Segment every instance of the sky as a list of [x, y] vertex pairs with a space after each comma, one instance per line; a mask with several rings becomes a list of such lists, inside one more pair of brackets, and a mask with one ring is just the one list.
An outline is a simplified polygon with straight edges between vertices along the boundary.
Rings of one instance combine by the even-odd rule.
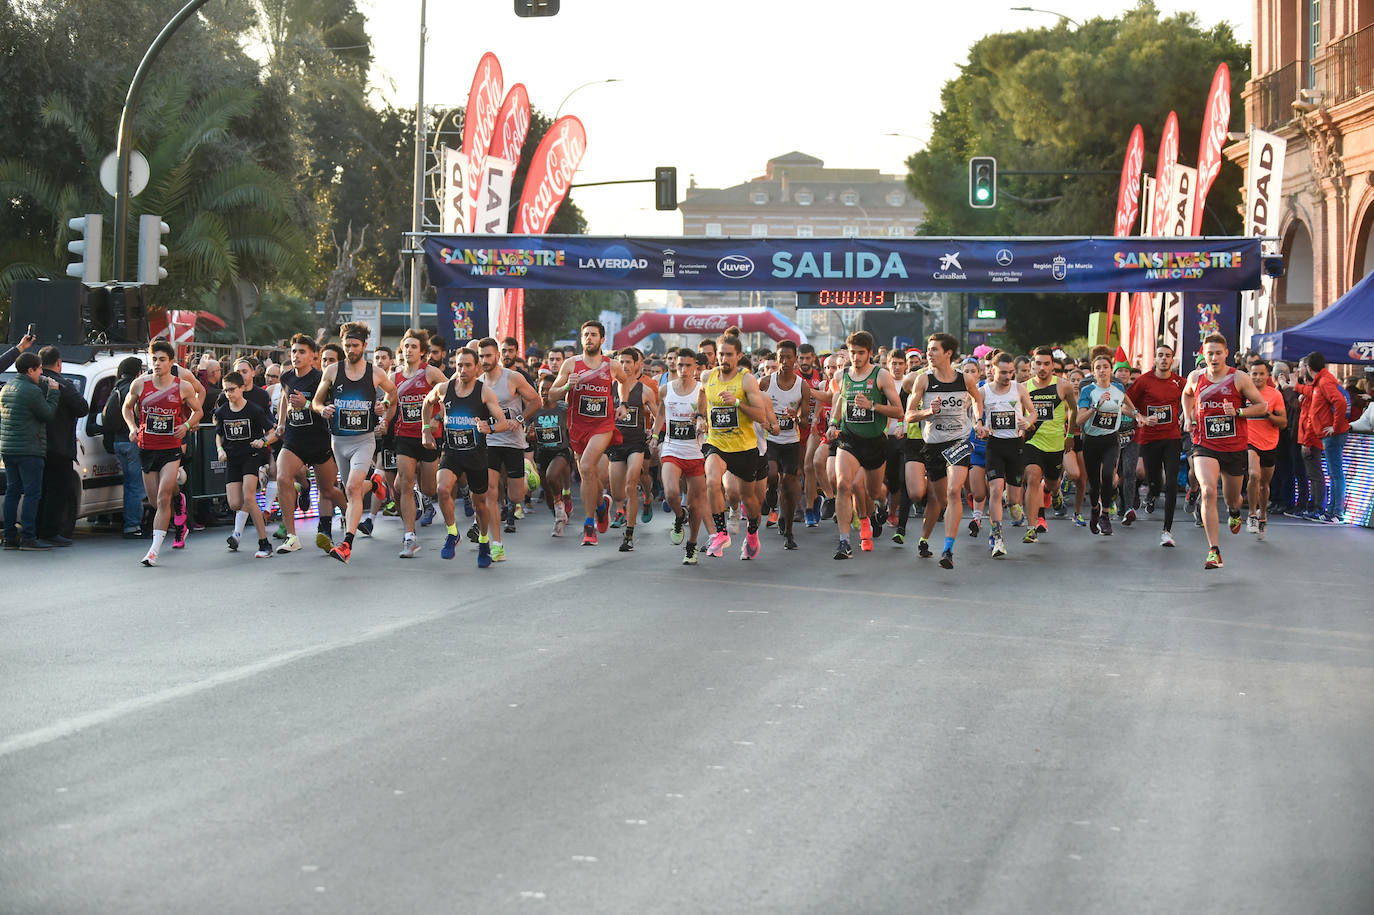
[[[1053, 0], [1053, 13], [1012, 11], [1013, 0], [963, 0], [949, 5], [928, 0], [805, 0], [786, 4], [763, 0], [693, 0], [675, 3], [640, 0], [563, 0], [557, 17], [538, 19], [516, 18], [511, 0], [433, 0], [427, 5], [426, 105], [464, 106], [476, 64], [486, 50], [500, 59], [506, 87], [522, 82], [536, 107], [551, 116], [558, 108], [583, 120], [588, 140], [577, 183], [653, 177], [656, 165], [677, 166], [680, 199], [692, 175], [702, 187], [729, 187], [763, 174], [768, 159], [795, 150], [819, 157], [830, 167], [877, 168], [887, 174], [905, 175], [905, 159], [924, 144], [943, 84], [957, 76], [969, 47], [985, 34], [1056, 25], [1060, 15], [1079, 21], [1118, 14], [1131, 4], [1109, 5], [1097, 0]], [[373, 85], [378, 98], [399, 106], [414, 106], [417, 94], [420, 0], [358, 0], [374, 43]], [[680, 235], [681, 214], [654, 211], [652, 184], [573, 190], [594, 235]], [[1229, 21], [1243, 43], [1253, 34], [1253, 0], [1157, 1], [1162, 15], [1195, 10], [1203, 28]], [[931, 10], [953, 10], [936, 22]], [[1210, 87], [1198, 86], [1199, 106]]]

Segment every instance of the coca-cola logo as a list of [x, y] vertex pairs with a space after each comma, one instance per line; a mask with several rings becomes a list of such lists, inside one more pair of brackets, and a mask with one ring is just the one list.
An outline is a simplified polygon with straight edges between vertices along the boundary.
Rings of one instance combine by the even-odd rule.
[[723, 331], [729, 326], [727, 317], [723, 315], [690, 315], [683, 318], [682, 325], [683, 330], [700, 331]]
[[787, 328], [772, 320], [766, 321], [766, 332], [776, 340], [792, 339], [792, 335]]
[[1114, 233], [1118, 237], [1129, 235], [1139, 209], [1140, 191], [1140, 179], [1143, 169], [1143, 160], [1144, 146], [1143, 132], [1137, 124], [1129, 143], [1119, 191], [1119, 203]]
[[533, 196], [522, 202], [521, 213], [524, 231], [538, 235], [545, 231], [566, 194], [573, 176], [585, 151], [585, 133], [579, 121], [570, 116], [559, 121], [541, 143], [542, 161], [537, 153], [533, 169], [542, 167], [543, 171]]
[[1159, 159], [1151, 217], [1150, 230], [1151, 234], [1161, 234], [1166, 220], [1174, 181], [1174, 169], [1177, 159], [1179, 138], [1177, 117], [1171, 112], [1167, 122], [1159, 153]]
[[1205, 121], [1205, 133], [1203, 147], [1200, 153], [1198, 193], [1200, 199], [1205, 194], [1218, 174], [1221, 164], [1221, 149], [1229, 129], [1230, 111], [1230, 96], [1229, 69], [1222, 63], [1215, 78]]
[[527, 105], [516, 105], [502, 124], [501, 151], [501, 157], [513, 161], [518, 160], [520, 150], [527, 134], [530, 123], [530, 112]]

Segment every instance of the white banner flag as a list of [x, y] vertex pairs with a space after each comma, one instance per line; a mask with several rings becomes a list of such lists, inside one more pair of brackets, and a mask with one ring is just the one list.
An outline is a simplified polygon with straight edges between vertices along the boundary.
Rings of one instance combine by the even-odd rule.
[[[1281, 193], [1286, 153], [1286, 141], [1281, 137], [1259, 130], [1251, 130], [1246, 192], [1246, 217], [1244, 231], [1245, 236], [1264, 236], [1276, 233], [1280, 215]], [[1241, 348], [1250, 349], [1253, 334], [1267, 332], [1274, 291], [1274, 277], [1261, 276], [1261, 289], [1242, 293], [1241, 306]]]
[[466, 163], [461, 150], [444, 147], [442, 153], [444, 176], [441, 205], [441, 220], [442, 232], [446, 234], [468, 234], [469, 228], [466, 219], [465, 181], [467, 173]]
[[[489, 156], [486, 160], [482, 181], [484, 186], [483, 192], [477, 200], [475, 234], [505, 234], [508, 228], [513, 178], [517, 163]], [[491, 288], [488, 292], [488, 325], [494, 335], [498, 333], [502, 306], [506, 290]]]

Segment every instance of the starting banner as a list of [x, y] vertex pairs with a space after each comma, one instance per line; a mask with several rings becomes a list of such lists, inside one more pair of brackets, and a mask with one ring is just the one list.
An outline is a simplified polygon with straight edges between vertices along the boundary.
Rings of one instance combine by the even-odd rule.
[[954, 291], [987, 293], [1228, 292], [1260, 286], [1260, 239], [1229, 237], [1136, 238], [1096, 237], [1032, 238], [852, 238], [632, 237], [509, 234], [428, 236], [423, 240], [429, 274], [436, 288], [609, 289], [725, 289], [797, 291], [847, 290]]

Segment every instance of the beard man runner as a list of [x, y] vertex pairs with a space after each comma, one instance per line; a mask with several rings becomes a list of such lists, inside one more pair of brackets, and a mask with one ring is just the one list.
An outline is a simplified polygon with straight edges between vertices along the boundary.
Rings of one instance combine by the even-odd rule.
[[848, 535], [855, 511], [860, 518], [861, 547], [865, 552], [873, 550], [873, 496], [881, 489], [887, 460], [887, 421], [902, 416], [901, 402], [891, 375], [886, 368], [870, 362], [876, 346], [868, 331], [859, 331], [848, 336], [847, 343], [851, 363], [840, 377], [840, 385], [834, 396], [827, 438], [838, 443], [836, 458], [838, 543], [834, 559], [841, 560], [853, 557]]
[[[417, 482], [423, 496], [430, 500], [436, 496], [438, 450], [423, 444], [422, 427], [423, 406], [430, 390], [447, 380], [442, 372], [425, 361], [428, 345], [428, 332], [412, 328], [406, 331], [400, 343], [403, 364], [394, 373], [397, 404], [397, 414], [392, 435], [396, 454], [395, 492], [399, 495], [398, 506], [404, 529], [402, 547], [398, 558], [413, 558], [419, 549], [415, 534], [417, 510], [412, 492]], [[432, 506], [428, 514], [432, 519]]]
[[[700, 389], [698, 384], [696, 353], [689, 348], [681, 348], [674, 355], [678, 377], [669, 381], [662, 391], [662, 408], [659, 412], [655, 430], [661, 441], [662, 479], [665, 497], [675, 518], [670, 538], [674, 546], [683, 543], [685, 526], [690, 522], [690, 536], [686, 543], [683, 565], [696, 565], [698, 536], [707, 510], [705, 462], [700, 442], [703, 418], [699, 412]], [[686, 508], [681, 500], [684, 479], [686, 491]]]
[[769, 396], [778, 423], [779, 433], [767, 435], [768, 489], [769, 508], [779, 505], [778, 524], [784, 539], [784, 550], [796, 550], [798, 546], [793, 535], [794, 518], [801, 499], [801, 480], [799, 474], [803, 446], [799, 430], [810, 427], [812, 412], [812, 387], [797, 371], [798, 353], [796, 344], [787, 339], [778, 344], [779, 370], [762, 380], [759, 387]]
[[330, 445], [328, 424], [311, 409], [311, 399], [318, 389], [323, 372], [313, 366], [319, 350], [315, 340], [301, 333], [291, 337], [291, 369], [281, 372], [281, 402], [276, 433], [283, 443], [278, 459], [279, 500], [283, 523], [288, 537], [277, 553], [289, 553], [302, 549], [296, 533], [295, 513], [297, 502], [295, 480], [308, 466], [314, 469], [318, 498], [317, 546], [326, 552], [333, 547], [331, 534], [333, 506], [345, 504], [344, 495], [336, 485], [337, 469]]
[[618, 360], [605, 357], [600, 351], [606, 330], [599, 321], [587, 321], [580, 328], [583, 356], [563, 360], [552, 393], [556, 399], [568, 394], [569, 435], [582, 479], [581, 494], [585, 513], [583, 546], [597, 545], [597, 532], [604, 532], [609, 524], [610, 497], [605, 492], [607, 481], [602, 477], [601, 464], [608, 448], [621, 440], [615, 425], [616, 413], [612, 410], [611, 382], [616, 381], [622, 403], [629, 399], [630, 389], [626, 376]]

